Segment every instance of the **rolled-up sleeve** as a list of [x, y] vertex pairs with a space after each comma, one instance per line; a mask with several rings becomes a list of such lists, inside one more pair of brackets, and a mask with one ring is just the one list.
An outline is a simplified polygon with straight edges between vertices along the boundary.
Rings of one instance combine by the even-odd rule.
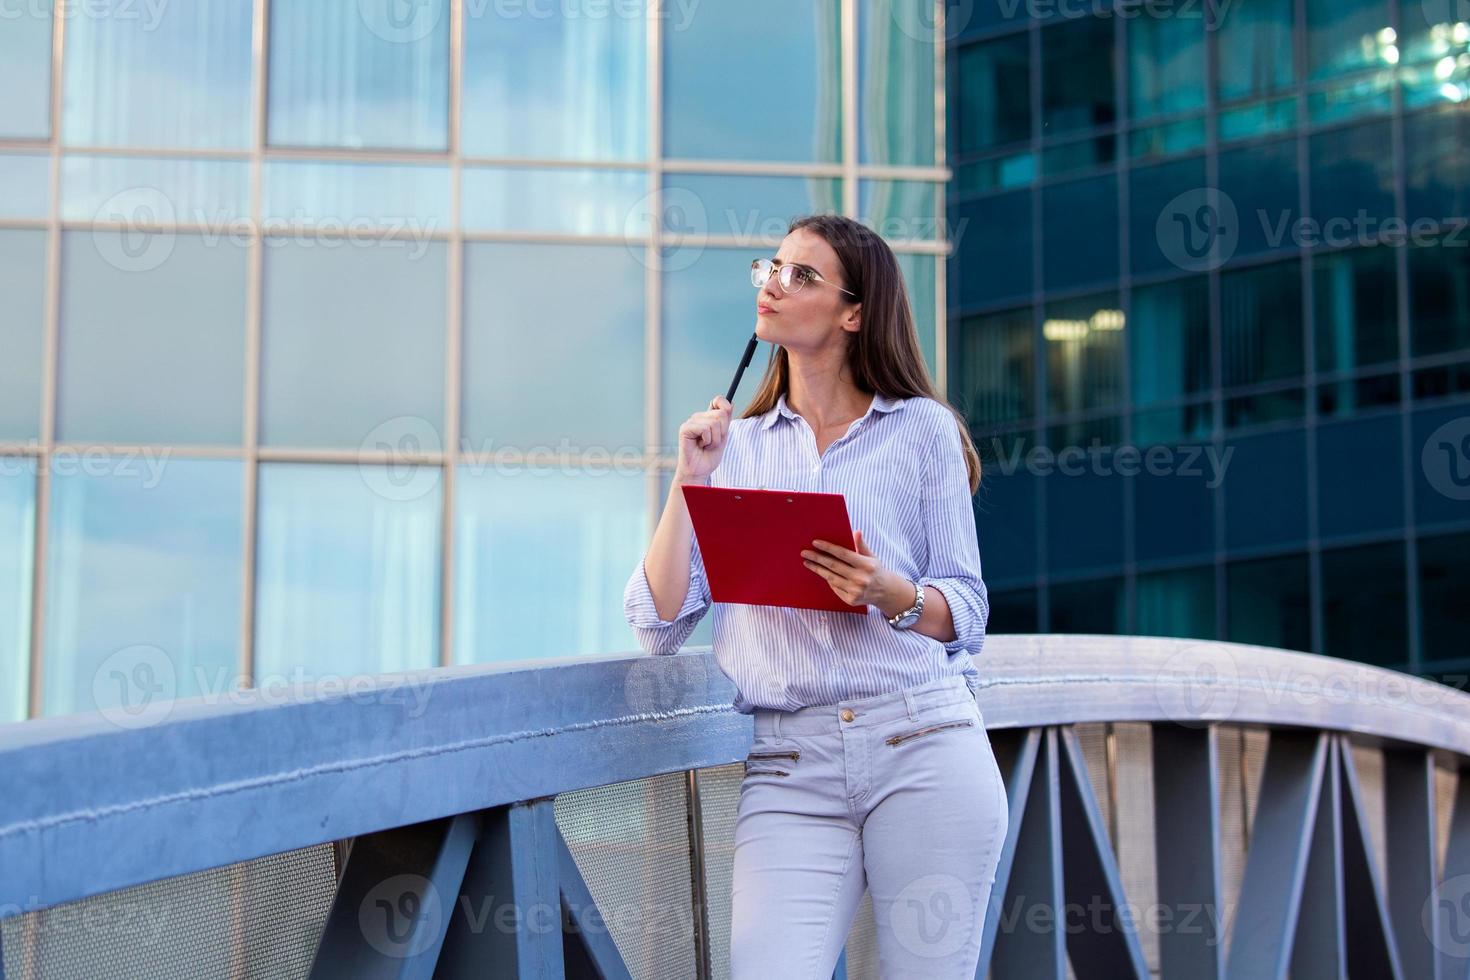
[[626, 585], [624, 599], [625, 617], [643, 650], [655, 655], [672, 655], [677, 653], [711, 605], [711, 596], [697, 538], [692, 541], [690, 562], [689, 585], [683, 605], [672, 620], [663, 620], [659, 618], [646, 573], [646, 558], [641, 560]]
[[933, 586], [943, 594], [951, 612], [956, 638], [944, 645], [947, 652], [956, 653], [964, 649], [976, 655], [983, 644], [989, 613], [988, 591], [982, 577], [977, 531], [965, 457], [959, 432], [953, 416], [941, 421], [926, 463], [921, 489], [924, 528], [927, 541], [928, 565], [918, 584]]

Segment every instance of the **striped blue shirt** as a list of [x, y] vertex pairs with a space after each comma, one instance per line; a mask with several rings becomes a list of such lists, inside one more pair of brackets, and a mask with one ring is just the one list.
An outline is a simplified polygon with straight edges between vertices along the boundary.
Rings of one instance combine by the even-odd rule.
[[819, 456], [813, 429], [779, 397], [778, 404], [762, 416], [732, 419], [720, 462], [711, 475], [709, 485], [843, 493], [852, 524], [885, 568], [943, 593], [951, 612], [957, 638], [947, 644], [912, 629], [895, 630], [878, 607], [869, 605], [867, 615], [764, 605], [713, 603], [697, 539], [692, 541], [687, 599], [672, 621], [658, 618], [642, 559], [625, 586], [624, 613], [642, 648], [655, 655], [674, 655], [713, 606], [713, 649], [718, 665], [738, 689], [734, 709], [750, 715], [757, 707], [787, 710], [886, 693], [955, 674], [963, 676], [973, 694], [979, 680], [973, 660], [983, 645], [989, 610], [987, 589], [982, 579], [975, 519], [959, 430], [948, 407], [928, 397], [897, 399], [878, 393], [867, 412]]

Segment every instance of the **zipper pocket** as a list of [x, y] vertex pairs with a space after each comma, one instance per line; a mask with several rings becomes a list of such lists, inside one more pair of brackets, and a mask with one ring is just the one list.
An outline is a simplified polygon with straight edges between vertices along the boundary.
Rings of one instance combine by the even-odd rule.
[[800, 751], [793, 750], [794, 751], [765, 752], [752, 752], [747, 757], [747, 761], [758, 759], [789, 759], [794, 763], [800, 759]]
[[745, 775], [769, 775], [783, 777], [789, 777], [790, 773], [776, 769], [760, 768], [752, 769], [748, 762], [745, 768]]
[[891, 737], [885, 740], [887, 744], [896, 746], [908, 740], [954, 728], [973, 727], [974, 722], [971, 718], [959, 721], [951, 722], [928, 727], [909, 733]]

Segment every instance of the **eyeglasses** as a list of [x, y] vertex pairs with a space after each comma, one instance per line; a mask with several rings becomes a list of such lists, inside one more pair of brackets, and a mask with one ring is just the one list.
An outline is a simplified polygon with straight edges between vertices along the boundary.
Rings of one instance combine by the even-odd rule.
[[783, 291], [787, 293], [796, 293], [809, 281], [821, 282], [840, 290], [856, 299], [858, 294], [825, 279], [815, 271], [805, 267], [784, 263], [778, 263], [770, 259], [755, 259], [751, 265], [751, 283], [757, 288], [764, 287], [774, 271]]

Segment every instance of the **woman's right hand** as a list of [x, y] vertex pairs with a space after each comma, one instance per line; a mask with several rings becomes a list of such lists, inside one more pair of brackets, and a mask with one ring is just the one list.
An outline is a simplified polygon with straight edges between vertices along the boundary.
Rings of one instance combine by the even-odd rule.
[[710, 409], [694, 413], [679, 428], [678, 457], [675, 476], [676, 481], [705, 478], [717, 467], [722, 456], [733, 411], [733, 405], [723, 396], [717, 396], [712, 400]]

